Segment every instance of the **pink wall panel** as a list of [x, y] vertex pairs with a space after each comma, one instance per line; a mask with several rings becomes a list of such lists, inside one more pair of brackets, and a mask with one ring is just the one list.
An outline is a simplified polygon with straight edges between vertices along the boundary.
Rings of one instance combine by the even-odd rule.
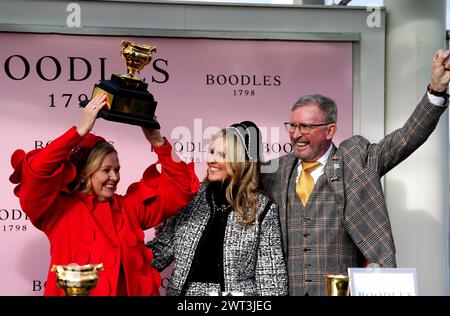
[[[301, 95], [319, 93], [332, 97], [337, 103], [339, 112], [337, 144], [352, 134], [352, 44], [347, 42], [275, 41], [137, 37], [127, 39], [133, 42], [150, 44], [159, 48], [151, 64], [144, 68], [139, 76], [145, 78], [158, 103], [156, 113], [162, 126], [162, 133], [168, 137], [179, 154], [185, 161], [196, 161], [196, 172], [202, 180], [205, 174], [205, 160], [209, 136], [221, 127], [245, 120], [253, 120], [262, 128], [267, 160], [290, 151], [289, 140], [282, 123], [289, 120], [291, 106]], [[21, 210], [18, 200], [13, 194], [13, 185], [7, 181], [11, 171], [10, 156], [16, 148], [31, 150], [53, 139], [79, 121], [78, 97], [90, 96], [94, 84], [103, 78], [109, 79], [112, 73], [125, 73], [126, 69], [120, 57], [120, 43], [123, 37], [103, 36], [85, 36], [0, 33], [0, 99], [2, 114], [0, 118], [1, 151], [0, 160], [0, 189], [3, 194], [0, 206], [0, 295], [41, 295], [49, 260], [49, 246], [44, 234], [34, 228]], [[93, 131], [114, 142], [118, 150], [123, 172], [118, 194], [124, 193], [128, 184], [138, 179], [145, 167], [156, 160], [138, 127], [111, 122], [99, 119]], [[149, 231], [146, 238], [151, 238], [153, 232]]]

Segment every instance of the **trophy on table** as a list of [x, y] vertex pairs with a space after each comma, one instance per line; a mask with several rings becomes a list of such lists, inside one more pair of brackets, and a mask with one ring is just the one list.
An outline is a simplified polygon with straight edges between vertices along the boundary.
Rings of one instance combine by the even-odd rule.
[[53, 265], [51, 269], [52, 273], [56, 271], [57, 285], [64, 291], [67, 296], [88, 296], [92, 289], [97, 285], [99, 276], [98, 275], [98, 271], [103, 269], [103, 265], [102, 263], [95, 265], [91, 264], [85, 265], [80, 265], [72, 263], [68, 265]]
[[329, 296], [349, 296], [349, 276], [343, 275], [327, 275], [326, 278], [326, 295]]
[[[143, 68], [151, 62], [153, 52], [156, 52], [156, 47], [142, 44], [136, 44], [123, 40], [121, 43], [121, 56], [127, 68], [127, 74], [112, 74], [111, 80], [103, 80], [94, 86], [92, 98], [99, 94], [103, 93], [107, 95], [108, 105], [100, 110], [98, 115], [106, 120], [159, 129], [161, 125], [156, 121], [155, 112], [157, 103], [151, 93], [147, 91], [148, 83], [135, 76], [135, 73], [139, 73]], [[79, 105], [83, 107], [87, 105], [88, 99]]]

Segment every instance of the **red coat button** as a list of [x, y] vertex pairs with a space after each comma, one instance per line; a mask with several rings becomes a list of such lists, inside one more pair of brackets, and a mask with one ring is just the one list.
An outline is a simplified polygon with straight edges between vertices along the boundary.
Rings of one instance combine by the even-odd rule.
[[141, 255], [137, 254], [134, 254], [132, 259], [133, 265], [134, 270], [138, 271], [141, 270], [144, 264], [144, 259]]
[[125, 242], [129, 247], [133, 247], [136, 246], [137, 242], [137, 238], [135, 234], [133, 232], [129, 231], [127, 232], [125, 232], [123, 237]]
[[116, 263], [116, 259], [114, 254], [109, 253], [105, 253], [102, 257], [102, 261], [105, 268], [105, 269], [109, 269], [113, 268]]
[[96, 235], [94, 228], [89, 225], [83, 229], [80, 230], [81, 234], [80, 238], [83, 243], [87, 244], [91, 244], [95, 241]]

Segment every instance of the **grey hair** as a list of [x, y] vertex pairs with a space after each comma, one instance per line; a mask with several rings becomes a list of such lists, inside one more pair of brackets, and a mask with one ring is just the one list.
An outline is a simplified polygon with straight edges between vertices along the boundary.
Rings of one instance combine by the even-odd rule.
[[298, 108], [306, 105], [312, 103], [316, 104], [324, 115], [324, 119], [326, 123], [337, 123], [337, 108], [336, 104], [332, 99], [322, 95], [316, 94], [314, 95], [308, 95], [302, 96], [299, 100], [295, 102], [291, 110], [292, 112]]

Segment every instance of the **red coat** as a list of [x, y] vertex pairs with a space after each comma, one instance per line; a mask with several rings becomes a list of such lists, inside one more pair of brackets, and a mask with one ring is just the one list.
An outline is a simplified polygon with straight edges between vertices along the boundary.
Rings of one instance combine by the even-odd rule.
[[[154, 254], [145, 246], [143, 230], [149, 229], [176, 213], [189, 202], [198, 189], [199, 182], [192, 168], [183, 162], [175, 163], [171, 157], [171, 145], [166, 141], [165, 145], [154, 148], [162, 168], [160, 173], [156, 170], [156, 166], [152, 165], [146, 169], [140, 182], [132, 184], [124, 196], [114, 195], [112, 201], [100, 203], [94, 200], [94, 196], [83, 193], [69, 193], [66, 185], [74, 179], [74, 168], [67, 158], [71, 149], [82, 139], [73, 126], [68, 131], [42, 150], [35, 150], [27, 154], [18, 150], [13, 156], [12, 162], [15, 172], [12, 177], [15, 183], [19, 183], [15, 190], [23, 210], [35, 226], [46, 234], [50, 242], [51, 261], [44, 295], [65, 295], [57, 285], [55, 272], [49, 272], [53, 264], [62, 265], [76, 263], [81, 265], [103, 263], [104, 269], [99, 272], [99, 282], [90, 295], [118, 295], [118, 284], [125, 289], [128, 295], [158, 295], [161, 279], [159, 273], [150, 265]], [[48, 170], [49, 163], [54, 163], [53, 171], [42, 174], [42, 170]], [[125, 276], [118, 283], [121, 265]]]

